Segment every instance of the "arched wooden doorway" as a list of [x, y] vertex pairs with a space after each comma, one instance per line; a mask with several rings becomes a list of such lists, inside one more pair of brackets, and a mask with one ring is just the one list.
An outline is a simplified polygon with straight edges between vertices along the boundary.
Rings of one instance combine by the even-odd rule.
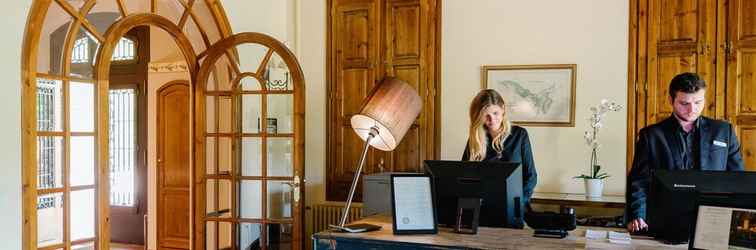
[[[22, 55], [22, 103], [23, 117], [22, 121], [23, 211], [23, 249], [70, 249], [84, 247], [109, 248], [108, 189], [108, 73], [113, 52], [120, 38], [133, 27], [148, 25], [157, 27], [171, 34], [181, 49], [192, 79], [196, 74], [197, 54], [202, 54], [213, 43], [230, 34], [230, 29], [219, 1], [147, 0], [34, 0], [27, 22]], [[56, 30], [60, 30], [64, 38], [62, 44], [52, 43], [51, 34]], [[45, 209], [52, 219], [39, 219]], [[86, 38], [94, 42], [79, 43], [78, 38]], [[104, 16], [116, 17], [102, 22]]]
[[[240, 33], [219, 41], [209, 49], [197, 75], [194, 93], [195, 115], [194, 132], [195, 194], [194, 249], [200, 250], [237, 249], [300, 249], [304, 247], [303, 213], [304, 193], [304, 78], [303, 73], [293, 53], [282, 43], [269, 36], [258, 33]], [[230, 51], [239, 57], [239, 70], [225, 81], [218, 79], [218, 60]]]

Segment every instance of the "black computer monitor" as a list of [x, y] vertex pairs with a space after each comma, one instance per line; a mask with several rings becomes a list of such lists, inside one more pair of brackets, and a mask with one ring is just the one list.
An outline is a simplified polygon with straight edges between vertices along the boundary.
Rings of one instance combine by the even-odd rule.
[[689, 241], [691, 222], [695, 217], [695, 207], [698, 193], [734, 193], [749, 194], [756, 193], [756, 172], [709, 171], [681, 170], [672, 171], [666, 170], [654, 170], [651, 174], [651, 179], [646, 203], [647, 215], [647, 223], [649, 227], [649, 234], [660, 240], [672, 243], [680, 243]]
[[445, 161], [428, 160], [424, 161], [425, 169], [433, 178], [438, 223], [444, 226], [454, 226], [456, 221], [456, 213], [458, 198], [482, 198], [479, 221], [479, 226], [496, 227], [523, 228], [524, 203], [523, 205], [522, 174], [520, 163], [506, 162]]

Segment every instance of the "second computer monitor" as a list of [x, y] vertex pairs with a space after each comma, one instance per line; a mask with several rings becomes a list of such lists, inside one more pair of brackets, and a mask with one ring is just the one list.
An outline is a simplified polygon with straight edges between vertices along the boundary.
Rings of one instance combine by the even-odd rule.
[[459, 198], [482, 198], [480, 210], [479, 226], [522, 228], [524, 211], [522, 183], [522, 171], [519, 162], [485, 162], [463, 161], [448, 161], [426, 160], [424, 163], [426, 172], [433, 176], [436, 196], [436, 207], [438, 218], [438, 223], [447, 226], [455, 226], [457, 211], [457, 202]]
[[711, 194], [756, 194], [756, 172], [750, 172], [678, 170], [679, 171], [655, 170], [651, 174], [651, 181], [649, 185], [649, 191], [646, 203], [647, 215], [647, 222], [649, 226], [649, 233], [658, 239], [675, 243], [684, 242], [688, 240], [691, 225], [695, 215], [695, 205], [698, 195], [702, 193]]

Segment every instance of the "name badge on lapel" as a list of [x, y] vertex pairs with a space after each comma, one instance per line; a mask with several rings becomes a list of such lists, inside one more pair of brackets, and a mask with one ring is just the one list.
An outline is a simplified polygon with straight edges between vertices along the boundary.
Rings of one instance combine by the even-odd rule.
[[721, 147], [727, 147], [727, 143], [721, 141], [715, 140], [713, 141], [713, 145]]

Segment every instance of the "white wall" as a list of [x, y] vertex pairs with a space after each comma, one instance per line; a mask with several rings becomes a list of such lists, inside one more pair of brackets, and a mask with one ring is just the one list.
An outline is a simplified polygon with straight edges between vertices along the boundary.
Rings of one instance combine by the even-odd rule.
[[31, 5], [31, 1], [6, 1], [0, 12], [0, 30], [3, 30], [3, 39], [0, 39], [0, 74], [2, 78], [2, 84], [0, 84], [0, 99], [2, 103], [0, 110], [0, 116], [4, 120], [0, 124], [0, 164], [0, 199], [2, 203], [0, 207], [0, 225], [3, 225], [3, 232], [0, 236], [0, 241], [3, 249], [21, 249], [22, 208], [21, 195], [21, 90], [21, 51], [26, 21], [27, 13]]
[[[543, 64], [577, 64], [577, 83], [575, 127], [562, 128], [526, 127], [530, 135], [539, 180], [535, 191], [583, 193], [582, 182], [571, 178], [588, 170], [589, 149], [583, 142], [583, 134], [588, 125], [589, 107], [597, 104], [603, 97], [622, 104], [626, 104], [628, 24], [628, 3], [624, 1], [585, 0], [577, 1], [558, 1], [540, 0], [522, 1], [480, 0], [476, 1], [443, 1], [442, 20], [442, 121], [441, 130], [442, 138], [441, 159], [460, 159], [467, 137], [466, 132], [468, 124], [467, 111], [470, 101], [480, 88], [480, 65]], [[611, 175], [605, 187], [605, 193], [624, 194], [625, 177], [626, 110], [608, 114], [605, 128], [600, 133], [600, 139], [603, 145], [598, 157], [601, 164]]]

